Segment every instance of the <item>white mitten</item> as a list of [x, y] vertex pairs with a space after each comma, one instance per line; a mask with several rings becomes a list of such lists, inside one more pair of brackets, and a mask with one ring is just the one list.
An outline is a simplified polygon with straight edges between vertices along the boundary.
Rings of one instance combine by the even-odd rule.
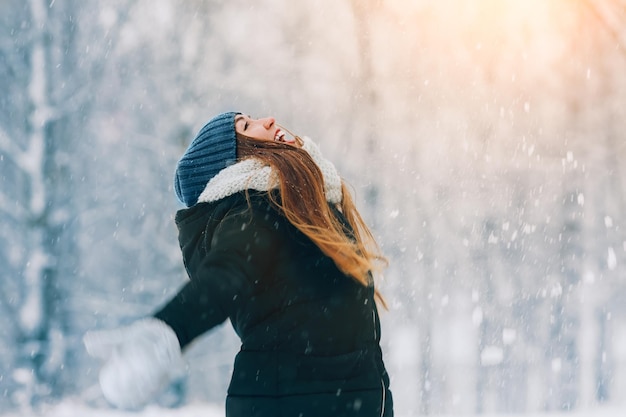
[[136, 409], [142, 407], [149, 401], [174, 377], [180, 375], [184, 367], [180, 346], [174, 331], [164, 322], [154, 318], [148, 318], [119, 329], [87, 332], [83, 339], [87, 352], [92, 356], [106, 360], [99, 374], [99, 381], [104, 397], [116, 407], [124, 409]]

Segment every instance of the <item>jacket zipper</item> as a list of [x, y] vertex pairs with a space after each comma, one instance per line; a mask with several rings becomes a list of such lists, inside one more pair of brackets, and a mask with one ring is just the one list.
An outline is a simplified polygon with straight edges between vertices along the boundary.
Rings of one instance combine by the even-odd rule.
[[375, 341], [377, 339], [376, 322], [375, 312], [376, 311], [372, 310], [372, 319], [374, 326], [374, 337]]
[[383, 417], [385, 412], [386, 393], [384, 382], [381, 378], [382, 393], [381, 398], [381, 412], [380, 417]]
[[[381, 378], [381, 381], [380, 379], [382, 391], [381, 389], [381, 412], [380, 417], [383, 417], [385, 412], [386, 392], [384, 382]], [[377, 333], [376, 318], [376, 314], [374, 310], [372, 310], [372, 318], [374, 326], [374, 339], [376, 340], [378, 336]]]

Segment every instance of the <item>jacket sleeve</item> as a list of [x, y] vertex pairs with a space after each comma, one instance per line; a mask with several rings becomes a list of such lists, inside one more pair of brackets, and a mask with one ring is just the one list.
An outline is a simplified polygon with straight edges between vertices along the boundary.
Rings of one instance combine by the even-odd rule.
[[162, 308], [153, 315], [168, 324], [175, 332], [182, 348], [189, 344], [192, 340], [235, 315], [239, 305], [249, 298], [260, 279], [275, 262], [274, 255], [277, 236], [276, 231], [270, 226], [248, 212], [228, 216], [222, 220], [215, 230], [206, 256], [199, 261], [197, 266], [188, 267], [190, 281]]

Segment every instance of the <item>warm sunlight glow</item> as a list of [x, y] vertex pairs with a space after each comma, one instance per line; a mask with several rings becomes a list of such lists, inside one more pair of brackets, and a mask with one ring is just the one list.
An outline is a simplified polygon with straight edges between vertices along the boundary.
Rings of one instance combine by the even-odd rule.
[[[439, 18], [445, 23], [441, 25], [441, 32], [454, 31], [462, 27], [472, 27], [486, 33], [490, 32], [495, 36], [501, 28], [505, 26], [522, 30], [547, 23], [557, 24], [564, 19], [568, 19], [571, 11], [578, 8], [583, 0], [440, 0], [436, 1], [422, 0], [387, 0], [384, 5], [393, 12], [401, 22], [408, 23], [407, 20], [417, 17], [431, 16]], [[422, 24], [424, 20], [418, 19]]]
[[558, 61], [572, 56], [575, 49], [579, 49], [583, 37], [590, 37], [586, 31], [590, 30], [589, 17], [583, 0], [389, 0], [384, 8], [391, 12], [385, 16], [395, 20], [397, 28], [408, 36], [397, 36], [382, 43], [381, 54], [391, 45], [399, 55], [405, 55], [404, 62], [399, 63], [410, 71], [421, 62], [427, 61], [442, 69], [448, 83], [459, 76], [462, 84], [468, 75], [465, 71], [459, 75], [452, 74], [455, 68], [470, 66], [488, 78], [505, 78], [513, 81], [519, 78], [519, 72], [529, 75], [535, 72], [544, 73]]

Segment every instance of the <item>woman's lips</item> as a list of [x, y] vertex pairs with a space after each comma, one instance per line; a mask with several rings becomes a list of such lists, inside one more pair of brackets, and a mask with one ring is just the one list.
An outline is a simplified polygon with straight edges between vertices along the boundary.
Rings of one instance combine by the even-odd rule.
[[288, 143], [293, 143], [295, 142], [295, 138], [287, 137], [287, 135], [281, 129], [277, 129], [275, 135], [274, 140], [276, 141]]

